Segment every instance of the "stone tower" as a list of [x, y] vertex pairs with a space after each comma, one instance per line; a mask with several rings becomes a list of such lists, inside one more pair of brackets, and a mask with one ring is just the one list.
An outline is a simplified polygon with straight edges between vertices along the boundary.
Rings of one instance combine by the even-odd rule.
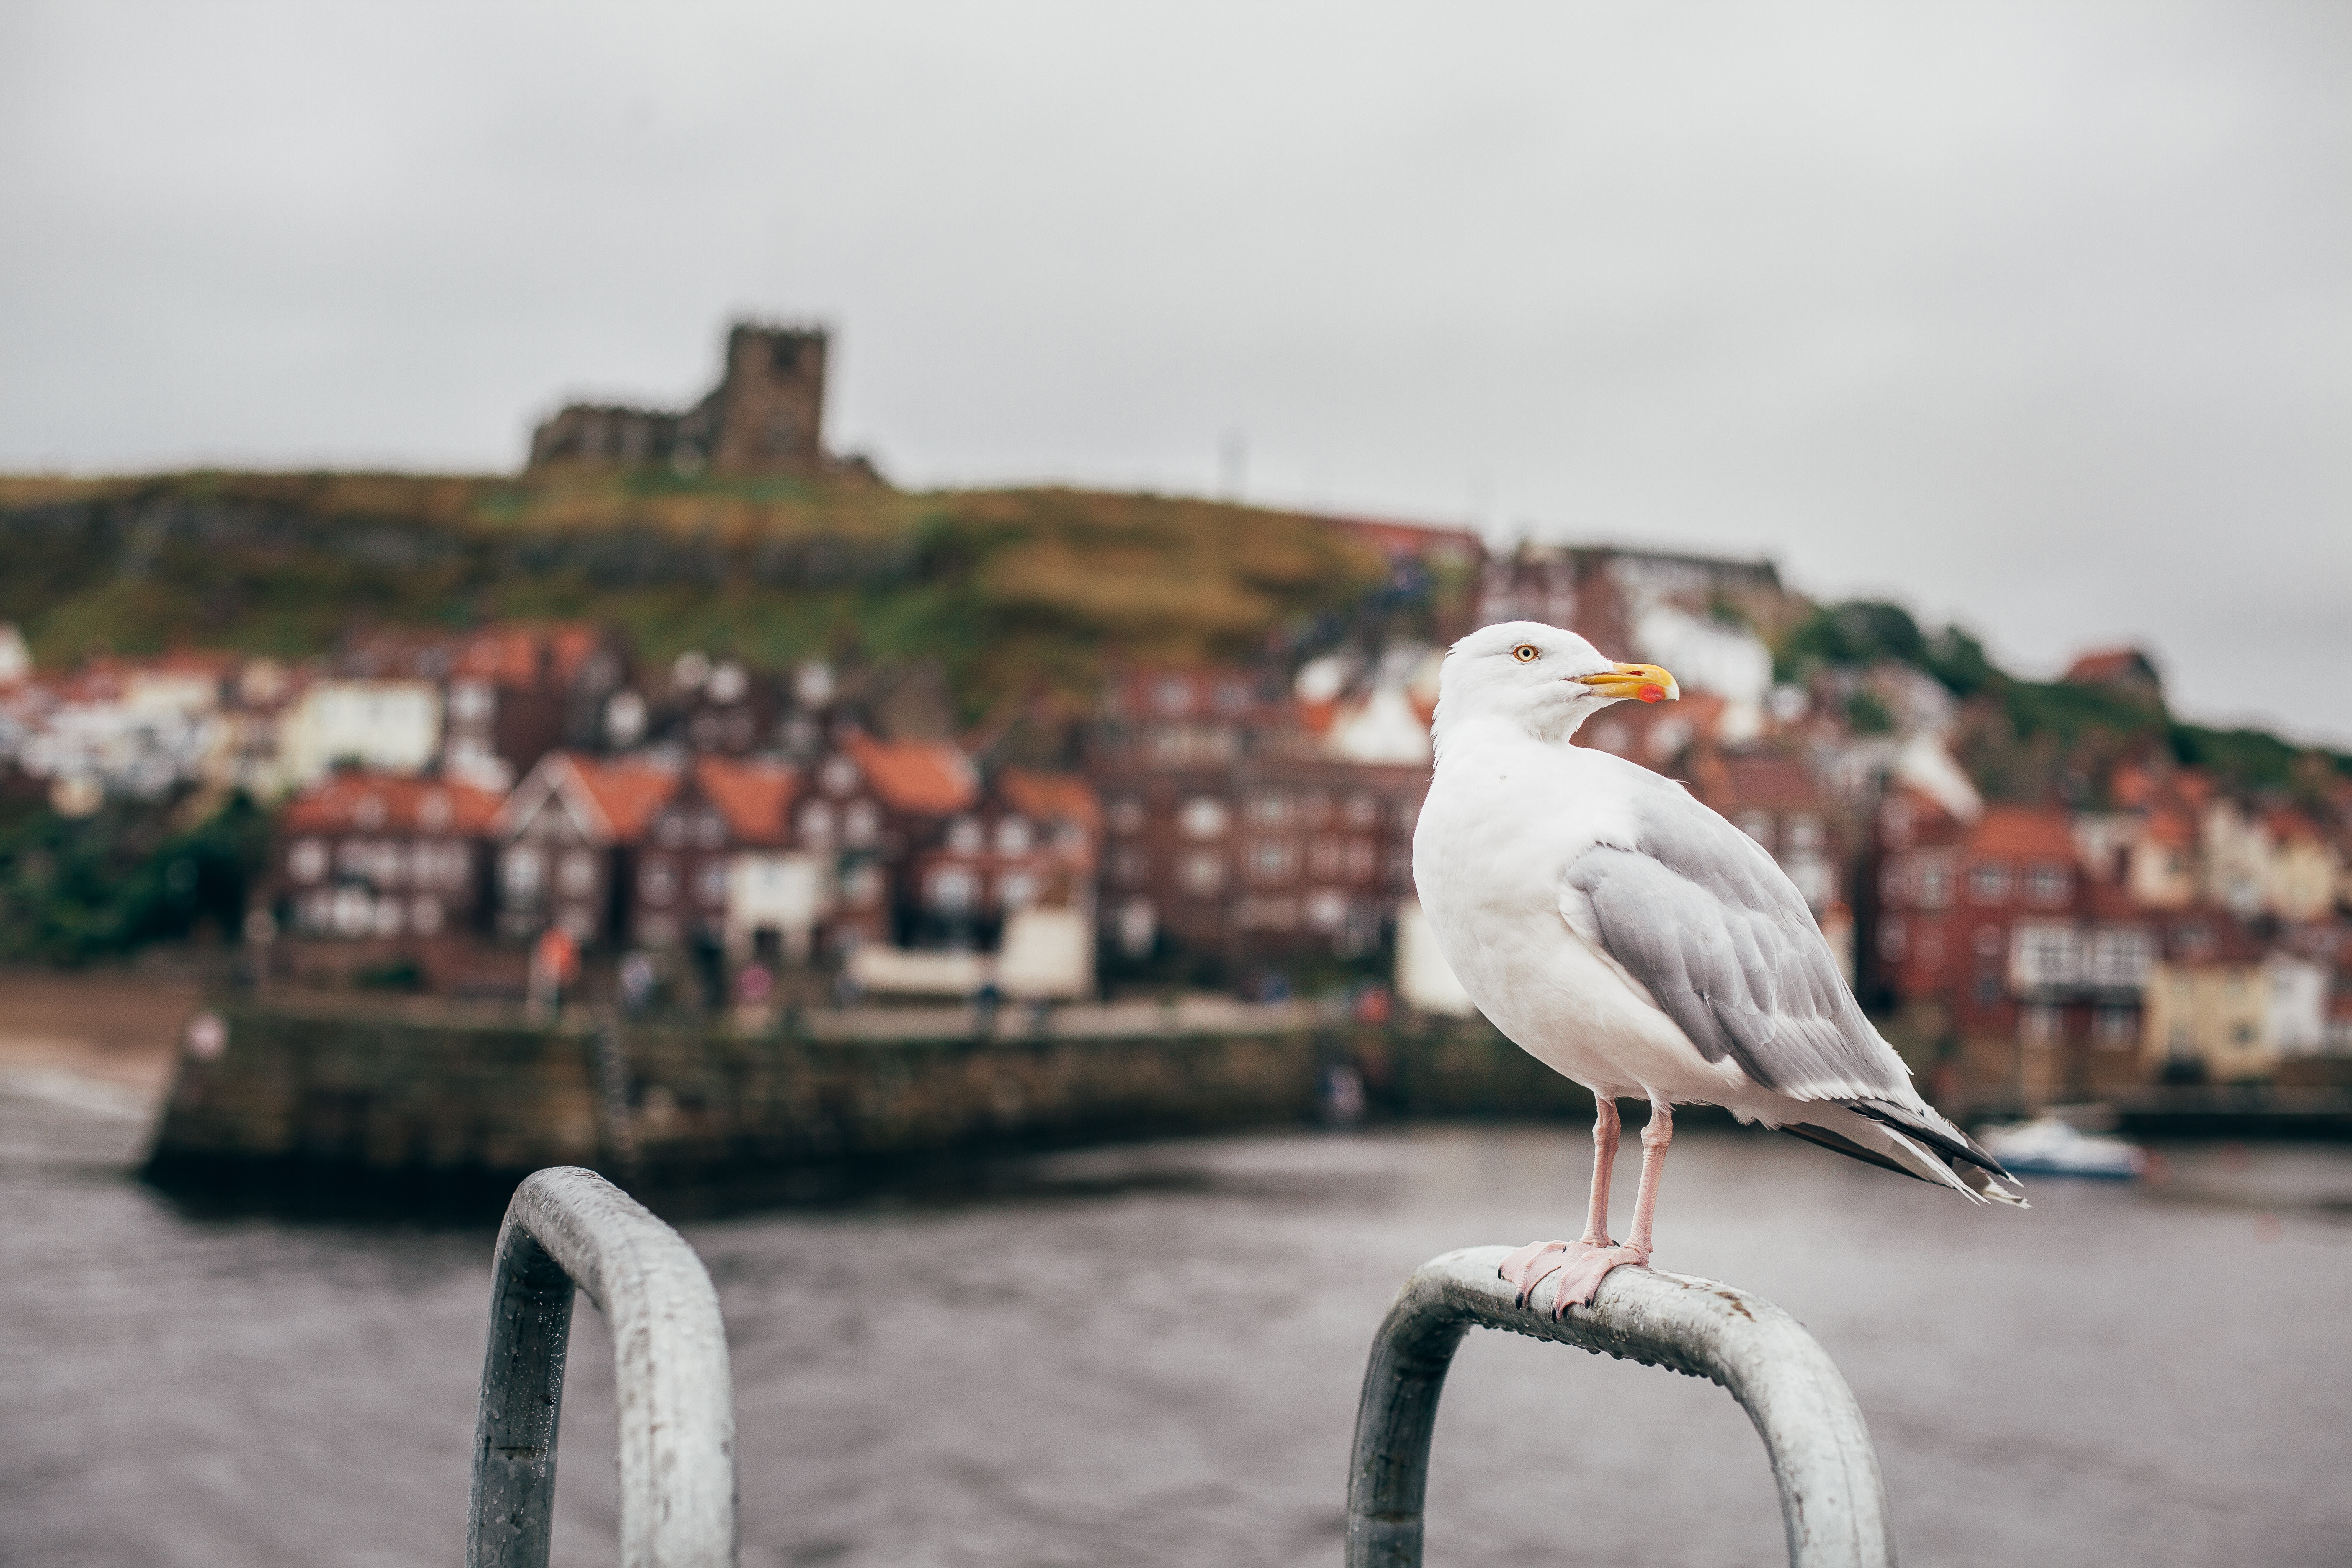
[[828, 340], [824, 330], [782, 328], [738, 323], [729, 331], [723, 380], [702, 407], [709, 410], [707, 466], [715, 474], [814, 473], [823, 465], [822, 430]]
[[529, 463], [530, 469], [670, 467], [683, 472], [721, 475], [814, 475], [839, 466], [828, 460], [822, 439], [828, 333], [823, 329], [737, 322], [729, 332], [719, 385], [685, 413], [601, 405], [570, 405], [534, 430]]

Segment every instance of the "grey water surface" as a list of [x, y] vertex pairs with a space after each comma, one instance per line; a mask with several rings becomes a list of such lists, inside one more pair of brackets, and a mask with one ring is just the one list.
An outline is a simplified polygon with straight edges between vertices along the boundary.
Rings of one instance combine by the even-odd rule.
[[[1366, 1347], [1392, 1291], [1416, 1263], [1453, 1247], [1575, 1234], [1589, 1148], [1575, 1128], [1448, 1127], [1160, 1142], [1007, 1163], [977, 1186], [686, 1224], [719, 1286], [738, 1384], [744, 1563], [758, 1566], [1338, 1564], [1350, 1425]], [[1660, 1212], [1660, 1265], [1735, 1281], [1795, 1312], [1845, 1370], [1878, 1441], [1906, 1564], [2339, 1564], [2352, 1561], [2352, 1150], [2176, 1148], [2161, 1185], [2032, 1183], [2032, 1212], [1989, 1211], [1784, 1139], [1690, 1128], [1675, 1142]], [[246, 1568], [458, 1563], [492, 1228], [193, 1215], [128, 1178], [144, 1128], [124, 1110], [68, 1095], [0, 1091], [0, 1563]], [[1439, 1423], [1429, 1510], [1430, 1563], [1768, 1563], [1783, 1557], [1762, 1450], [1735, 1404], [1712, 1385], [1504, 1335], [1476, 1334], [1462, 1351]], [[556, 1561], [609, 1563], [614, 1538], [609, 1351], [594, 1311], [580, 1311], [564, 1417]], [[1618, 1206], [1631, 1203], [1632, 1138]]]

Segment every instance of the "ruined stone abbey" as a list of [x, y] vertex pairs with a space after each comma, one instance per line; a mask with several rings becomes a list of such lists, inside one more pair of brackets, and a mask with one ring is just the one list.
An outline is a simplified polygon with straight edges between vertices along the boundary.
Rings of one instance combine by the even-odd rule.
[[823, 447], [822, 434], [828, 335], [824, 329], [737, 322], [730, 330], [719, 384], [689, 410], [678, 412], [580, 403], [566, 406], [534, 430], [529, 459], [530, 469], [668, 467], [683, 472], [721, 475], [812, 475], [835, 467]]

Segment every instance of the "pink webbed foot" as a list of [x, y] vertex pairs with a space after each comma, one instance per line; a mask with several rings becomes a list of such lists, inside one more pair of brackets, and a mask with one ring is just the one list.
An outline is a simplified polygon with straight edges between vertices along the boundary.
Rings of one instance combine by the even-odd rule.
[[1550, 1315], [1555, 1321], [1571, 1305], [1589, 1305], [1604, 1278], [1620, 1266], [1647, 1267], [1648, 1251], [1625, 1245], [1549, 1242], [1532, 1243], [1507, 1255], [1498, 1267], [1498, 1275], [1515, 1287], [1515, 1306], [1528, 1306], [1536, 1288], [1545, 1280], [1558, 1275], [1557, 1293]]

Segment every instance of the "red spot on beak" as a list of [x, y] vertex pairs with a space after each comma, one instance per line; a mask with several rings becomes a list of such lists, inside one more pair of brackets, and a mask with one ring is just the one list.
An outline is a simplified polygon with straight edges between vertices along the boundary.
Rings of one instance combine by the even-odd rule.
[[1664, 695], [1663, 688], [1654, 683], [1645, 683], [1639, 688], [1637, 693], [1639, 700], [1646, 703], [1654, 703], [1663, 700]]

